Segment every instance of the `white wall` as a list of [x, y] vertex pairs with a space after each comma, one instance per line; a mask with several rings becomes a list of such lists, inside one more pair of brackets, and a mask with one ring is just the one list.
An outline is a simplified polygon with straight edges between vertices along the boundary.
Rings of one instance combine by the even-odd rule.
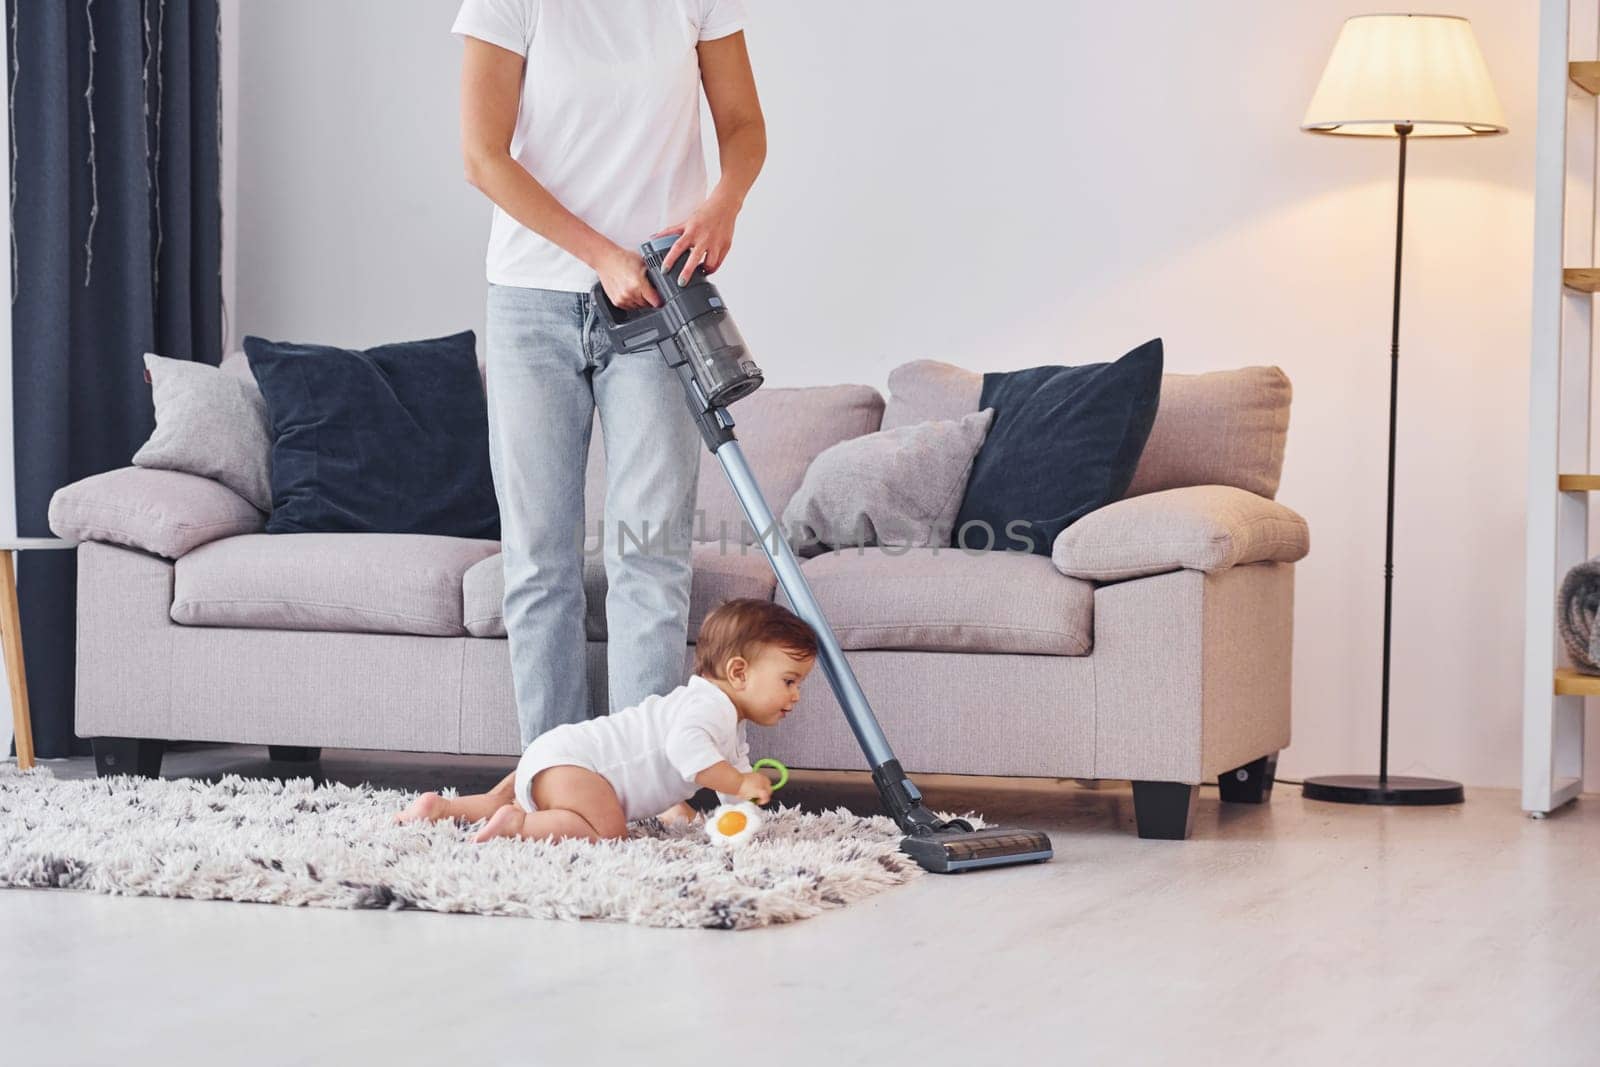
[[360, 346], [475, 329], [481, 338], [484, 300], [483, 249], [489, 218], [488, 202], [464, 182], [457, 145], [457, 40], [448, 34], [456, 5], [438, 0], [383, 0], [381, 18], [372, 0], [278, 0], [240, 3], [237, 142], [237, 308], [235, 333]]
[[[881, 388], [895, 364], [928, 356], [982, 370], [1105, 360], [1159, 334], [1174, 372], [1277, 363], [1295, 382], [1295, 405], [1280, 499], [1308, 517], [1315, 547], [1298, 571], [1294, 744], [1280, 767], [1285, 776], [1375, 769], [1395, 145], [1302, 135], [1298, 121], [1350, 4], [1249, 2], [1004, 3], [892, 2], [755, 3], [747, 36], [769, 125], [770, 155], [719, 281], [773, 385], [859, 381]], [[1472, 19], [1509, 117], [1509, 137], [1415, 144], [1410, 165], [1399, 452], [1392, 769], [1507, 787], [1519, 782], [1521, 615], [1536, 23], [1534, 5], [1458, 0], [1450, 9]], [[447, 33], [456, 5], [435, 0], [390, 0], [377, 20], [369, 0], [277, 0], [240, 11], [238, 86], [238, 325], [247, 333], [364, 345], [481, 326], [487, 204], [461, 180], [456, 144], [458, 43]]]

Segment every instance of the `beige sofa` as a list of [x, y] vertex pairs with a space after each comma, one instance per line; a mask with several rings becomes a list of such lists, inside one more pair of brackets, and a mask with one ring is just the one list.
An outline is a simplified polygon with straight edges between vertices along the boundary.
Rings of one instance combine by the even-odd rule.
[[[802, 566], [904, 767], [910, 772], [1132, 780], [1140, 836], [1187, 837], [1199, 782], [1219, 779], [1224, 800], [1265, 801], [1277, 752], [1289, 742], [1294, 563], [1309, 549], [1305, 521], [1274, 501], [1287, 433], [1290, 384], [1275, 367], [1167, 378], [1155, 427], [1128, 497], [1088, 516], [1060, 535], [1051, 557], [1002, 551], [878, 548], [841, 550], [807, 559]], [[497, 543], [422, 535], [263, 534], [264, 516], [220, 484], [191, 474], [126, 467], [64, 487], [51, 504], [55, 532], [79, 540], [76, 733], [93, 739], [100, 773], [158, 773], [163, 742], [178, 739], [267, 744], [279, 758], [314, 758], [321, 747], [514, 755], [520, 750], [503, 622]], [[887, 400], [871, 387], [766, 388], [734, 406], [738, 434], [775, 515], [780, 514], [812, 458], [832, 443], [891, 426], [976, 411], [982, 375], [929, 360], [896, 368]], [[690, 633], [713, 606], [732, 596], [784, 597], [714, 458], [701, 467]], [[786, 723], [752, 742], [796, 768], [864, 769], [865, 763], [820, 673]], [[597, 553], [586, 559], [591, 715], [606, 709], [604, 569]], [[592, 529], [603, 497], [603, 456], [594, 434], [587, 497]]]

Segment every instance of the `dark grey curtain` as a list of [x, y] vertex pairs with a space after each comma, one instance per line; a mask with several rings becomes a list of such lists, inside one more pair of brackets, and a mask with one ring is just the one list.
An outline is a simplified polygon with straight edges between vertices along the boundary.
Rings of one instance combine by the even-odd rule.
[[[217, 363], [222, 355], [219, 63], [217, 0], [7, 0], [12, 128], [13, 383], [18, 527], [21, 536], [48, 536], [47, 503], [57, 487], [125, 464], [154, 427], [150, 392], [143, 380], [142, 353]], [[88, 751], [73, 733], [75, 561], [71, 552], [22, 552], [18, 558], [25, 655], [36, 749], [45, 758]]]

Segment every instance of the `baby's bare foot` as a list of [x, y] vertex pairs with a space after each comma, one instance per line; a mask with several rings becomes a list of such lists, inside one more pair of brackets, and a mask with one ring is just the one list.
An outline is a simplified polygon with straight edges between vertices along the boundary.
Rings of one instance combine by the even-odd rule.
[[698, 817], [698, 813], [686, 802], [680, 802], [656, 816], [661, 825], [667, 827], [685, 824], [693, 821]]
[[499, 837], [518, 836], [523, 826], [524, 814], [520, 808], [512, 804], [502, 806], [496, 811], [474, 838], [474, 843], [481, 843]]
[[406, 809], [395, 816], [395, 822], [401, 824], [418, 821], [437, 821], [445, 816], [446, 800], [436, 792], [427, 792], [422, 794]]

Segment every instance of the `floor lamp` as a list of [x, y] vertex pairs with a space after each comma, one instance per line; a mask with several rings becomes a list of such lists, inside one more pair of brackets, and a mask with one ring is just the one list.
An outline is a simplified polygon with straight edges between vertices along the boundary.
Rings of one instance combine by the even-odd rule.
[[1459, 782], [1388, 774], [1397, 392], [1398, 388], [1401, 267], [1407, 145], [1411, 138], [1500, 134], [1507, 130], [1499, 102], [1469, 22], [1458, 17], [1430, 15], [1365, 15], [1345, 21], [1301, 126], [1305, 131], [1323, 134], [1397, 138], [1399, 149], [1391, 350], [1380, 748], [1378, 775], [1341, 775], [1307, 778], [1302, 793], [1308, 799], [1360, 804], [1427, 805], [1459, 803], [1465, 798]]

